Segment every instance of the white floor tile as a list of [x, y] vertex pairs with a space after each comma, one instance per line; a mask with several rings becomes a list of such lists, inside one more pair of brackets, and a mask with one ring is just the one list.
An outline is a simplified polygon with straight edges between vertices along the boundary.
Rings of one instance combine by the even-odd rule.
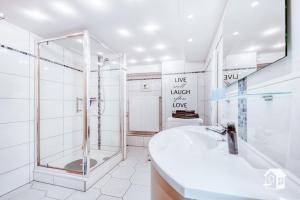
[[142, 200], [150, 200], [150, 174], [151, 164], [147, 160], [147, 155], [148, 153], [146, 148], [133, 147], [129, 147], [128, 152], [130, 156], [124, 161], [117, 166], [108, 174], [101, 179], [87, 192], [81, 192], [70, 189], [48, 184], [33, 182], [22, 187], [0, 198], [0, 200], [72, 200]]
[[104, 186], [101, 190], [102, 193], [109, 196], [120, 197], [121, 199], [126, 192], [130, 185], [130, 181], [129, 180], [125, 180], [113, 178], [111, 178]]
[[112, 178], [110, 174], [108, 174], [106, 175], [97, 182], [93, 187], [94, 188], [96, 188], [100, 189], [101, 188]]
[[123, 200], [120, 198], [114, 197], [103, 195], [97, 200]]
[[125, 160], [119, 163], [120, 166], [122, 166], [135, 167], [138, 162], [139, 161], [135, 158], [133, 157], [129, 157], [131, 158], [128, 158]]
[[150, 187], [151, 183], [151, 177], [149, 172], [137, 171], [139, 172], [134, 173], [134, 174], [131, 178], [130, 180], [132, 184], [134, 184], [148, 186]]
[[70, 196], [73, 193], [75, 193], [75, 190], [70, 189], [53, 185], [36, 182], [35, 181], [32, 185], [33, 190], [34, 189], [41, 190], [46, 192], [46, 196], [52, 198], [60, 200], [63, 200]]
[[91, 189], [86, 192], [82, 192], [78, 191], [74, 193], [69, 197], [65, 200], [96, 200], [100, 197], [101, 193], [99, 190], [93, 189]]
[[112, 174], [111, 172], [112, 177], [122, 179], [130, 179], [130, 178], [134, 173], [135, 171], [133, 167], [121, 166], [119, 166], [115, 168], [112, 172]]
[[36, 190], [32, 189], [29, 189], [25, 191], [20, 193], [14, 197], [12, 198], [9, 199], [11, 200], [39, 200], [46, 196], [44, 195], [47, 194], [43, 191]]
[[137, 185], [132, 185], [124, 196], [123, 199], [126, 200], [150, 200], [151, 198], [150, 187], [143, 186]]

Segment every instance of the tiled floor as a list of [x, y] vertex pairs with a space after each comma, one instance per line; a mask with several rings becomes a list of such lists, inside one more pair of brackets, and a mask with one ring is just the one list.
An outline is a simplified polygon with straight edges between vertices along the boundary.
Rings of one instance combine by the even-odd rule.
[[148, 157], [147, 149], [142, 147], [128, 147], [128, 158], [117, 166], [110, 172], [100, 180], [87, 192], [81, 192], [57, 186], [35, 182], [26, 185], [0, 198], [0, 200], [123, 200], [150, 200], [150, 162], [147, 161]]

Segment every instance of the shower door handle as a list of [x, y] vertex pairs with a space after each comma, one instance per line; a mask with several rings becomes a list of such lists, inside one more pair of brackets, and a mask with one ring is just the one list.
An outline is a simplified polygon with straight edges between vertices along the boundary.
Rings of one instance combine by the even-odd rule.
[[83, 99], [78, 97], [76, 97], [76, 111], [77, 113], [82, 111], [82, 109], [80, 108], [80, 104], [82, 108], [82, 105]]

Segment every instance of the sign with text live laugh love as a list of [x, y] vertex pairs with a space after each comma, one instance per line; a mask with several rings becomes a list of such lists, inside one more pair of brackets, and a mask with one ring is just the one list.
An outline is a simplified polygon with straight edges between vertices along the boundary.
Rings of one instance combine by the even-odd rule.
[[166, 99], [166, 105], [167, 109], [169, 112], [170, 116], [172, 112], [176, 111], [177, 110], [197, 110], [197, 94], [198, 96], [197, 87], [197, 74], [184, 74], [180, 75], [169, 75], [165, 83], [166, 85], [165, 91]]

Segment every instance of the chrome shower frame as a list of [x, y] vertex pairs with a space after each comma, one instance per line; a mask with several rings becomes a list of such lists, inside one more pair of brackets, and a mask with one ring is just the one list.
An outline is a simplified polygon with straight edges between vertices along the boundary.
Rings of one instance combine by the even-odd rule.
[[[57, 173], [58, 172], [62, 172], [70, 174], [78, 175], [83, 175], [83, 177], [87, 177], [90, 173], [90, 171], [94, 171], [95, 169], [90, 170], [90, 158], [89, 154], [90, 150], [90, 107], [89, 84], [91, 68], [91, 48], [90, 39], [93, 38], [97, 42], [107, 49], [109, 48], [91, 36], [87, 30], [84, 31], [65, 35], [60, 37], [56, 37], [42, 40], [36, 42], [35, 47], [36, 51], [35, 68], [35, 140], [36, 138], [35, 147], [36, 148], [35, 155], [36, 162], [35, 163], [35, 168], [47, 168], [47, 170], [52, 170]], [[84, 75], [84, 79], [83, 110], [83, 140], [82, 144], [83, 156], [83, 166], [82, 173], [78, 173], [78, 172], [67, 170], [63, 168], [47, 167], [41, 165], [41, 145], [40, 140], [41, 138], [40, 133], [41, 129], [40, 124], [41, 116], [40, 111], [40, 100], [41, 94], [40, 81], [41, 73], [40, 69], [41, 65], [40, 61], [41, 59], [40, 51], [41, 49], [41, 45], [50, 42], [54, 42], [60, 40], [73, 38], [76, 37], [82, 37], [83, 45], [83, 53], [85, 66], [82, 71]], [[116, 155], [111, 158], [112, 159], [121, 153], [122, 159], [124, 161], [126, 154], [126, 143], [125, 139], [126, 135], [125, 118], [124, 118], [126, 111], [126, 68], [126, 57], [123, 53], [121, 57], [120, 68], [120, 92], [119, 90], [120, 97], [119, 101], [120, 101], [120, 149]]]

